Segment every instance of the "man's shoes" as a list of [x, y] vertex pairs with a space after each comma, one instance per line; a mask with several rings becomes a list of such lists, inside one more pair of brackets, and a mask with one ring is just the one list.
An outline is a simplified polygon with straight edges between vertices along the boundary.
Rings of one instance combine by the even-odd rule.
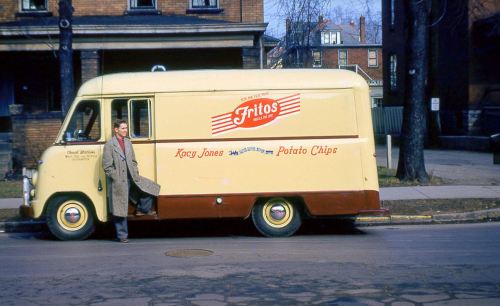
[[145, 212], [137, 211], [135, 215], [138, 216], [152, 216], [156, 215], [156, 211], [152, 211], [154, 210], [147, 212]]
[[127, 243], [129, 242], [127, 238], [116, 238], [115, 241], [122, 243]]

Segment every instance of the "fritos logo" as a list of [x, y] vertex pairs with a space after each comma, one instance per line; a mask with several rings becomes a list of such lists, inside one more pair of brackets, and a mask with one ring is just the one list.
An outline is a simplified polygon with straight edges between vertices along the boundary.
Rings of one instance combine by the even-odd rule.
[[259, 127], [271, 122], [277, 118], [300, 113], [300, 94], [295, 94], [290, 96], [285, 97], [275, 100], [268, 98], [259, 98], [247, 101], [239, 105], [234, 111], [212, 117], [212, 134], [213, 136], [229, 132], [236, 129], [243, 128], [254, 128]]

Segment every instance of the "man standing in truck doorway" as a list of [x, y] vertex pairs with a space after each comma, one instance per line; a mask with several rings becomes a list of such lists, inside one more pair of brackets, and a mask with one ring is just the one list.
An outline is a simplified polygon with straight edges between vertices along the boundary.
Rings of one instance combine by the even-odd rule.
[[128, 227], [127, 220], [129, 199], [137, 205], [136, 212], [136, 216], [153, 215], [157, 213], [152, 210], [153, 202], [153, 197], [159, 196], [160, 186], [154, 182], [146, 178], [139, 175], [136, 158], [131, 142], [127, 136], [128, 132], [128, 125], [126, 120], [117, 120], [113, 125], [114, 136], [104, 146], [103, 158], [102, 162], [105, 173], [107, 177], [108, 187], [109, 207], [116, 230], [117, 237], [117, 241], [124, 243], [128, 243]]

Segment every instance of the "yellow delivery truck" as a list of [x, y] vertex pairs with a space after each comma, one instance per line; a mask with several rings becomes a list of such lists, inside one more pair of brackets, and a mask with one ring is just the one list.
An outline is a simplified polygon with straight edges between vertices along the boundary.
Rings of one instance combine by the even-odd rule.
[[64, 121], [55, 143], [43, 153], [37, 169], [30, 170], [24, 182], [24, 210], [35, 219], [45, 218], [52, 233], [62, 240], [87, 238], [93, 231], [96, 223], [109, 221], [106, 178], [102, 166], [103, 145], [112, 137], [112, 124], [117, 118], [129, 121], [129, 136], [134, 147], [141, 175], [161, 184], [160, 194], [155, 203], [156, 216], [134, 217], [134, 207], [129, 208], [129, 219], [148, 220], [218, 218], [251, 218], [256, 228], [265, 236], [290, 236], [298, 230], [304, 218], [331, 217], [335, 216], [353, 218], [358, 215], [381, 212], [380, 208], [375, 151], [368, 88], [363, 78], [349, 71], [324, 69], [318, 70], [220, 70], [128, 73], [108, 75], [93, 79], [82, 85]]

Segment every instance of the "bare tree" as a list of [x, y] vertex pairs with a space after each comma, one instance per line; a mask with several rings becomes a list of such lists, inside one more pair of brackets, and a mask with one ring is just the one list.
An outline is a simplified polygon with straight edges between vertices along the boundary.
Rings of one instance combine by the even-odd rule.
[[71, 104], [74, 97], [74, 83], [73, 60], [72, 40], [73, 36], [72, 27], [72, 15], [73, 13], [72, 0], [61, 0], [59, 3], [59, 29], [60, 33], [59, 46], [60, 81], [61, 89], [61, 107], [63, 116], [65, 116]]
[[377, 44], [381, 43], [382, 37], [381, 11], [375, 10], [372, 7], [370, 0], [366, 0], [362, 6], [358, 5], [358, 10], [351, 7], [337, 5], [328, 10], [328, 17], [333, 23], [340, 24], [348, 24], [354, 20], [359, 20], [360, 16], [365, 16], [366, 20], [366, 41], [370, 43]]
[[285, 52], [284, 56], [285, 60], [285, 66], [303, 67], [301, 66], [311, 58], [311, 48], [314, 42], [314, 30], [318, 25], [319, 17], [324, 15], [329, 0], [279, 0], [279, 8], [282, 14], [286, 19]]
[[397, 177], [402, 181], [415, 180], [423, 183], [428, 182], [429, 177], [425, 169], [424, 158], [424, 142], [426, 134], [427, 120], [427, 111], [425, 102], [426, 98], [426, 81], [428, 73], [429, 45], [428, 47], [429, 33], [429, 20], [431, 4], [431, 0], [410, 0], [406, 2], [406, 9], [408, 13], [408, 36], [406, 50], [408, 55], [407, 66], [408, 72], [405, 96], [402, 132], [402, 140], [400, 151], [397, 173]]

